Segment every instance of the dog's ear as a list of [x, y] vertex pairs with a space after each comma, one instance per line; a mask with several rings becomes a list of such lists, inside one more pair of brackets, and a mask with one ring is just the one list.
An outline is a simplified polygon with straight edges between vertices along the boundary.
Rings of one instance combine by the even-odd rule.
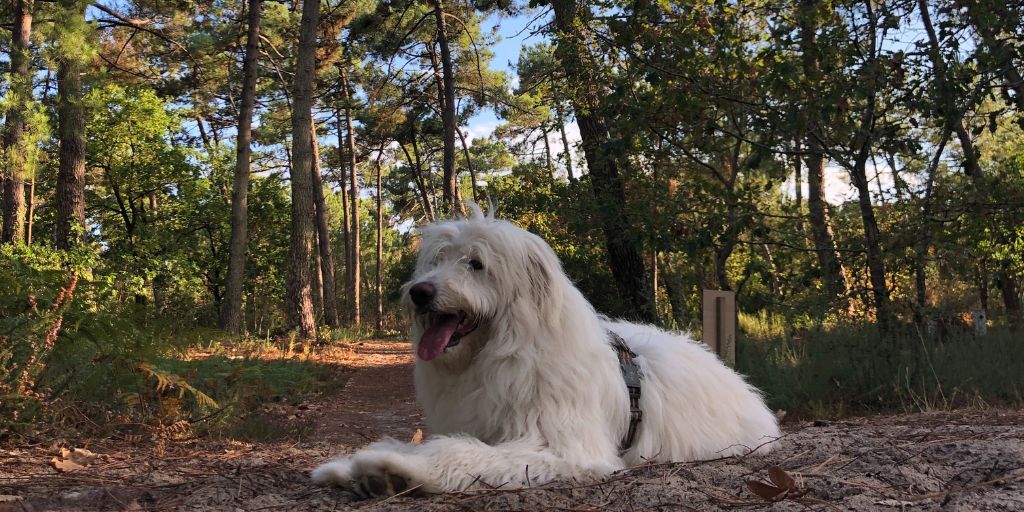
[[529, 281], [529, 293], [531, 297], [538, 306], [545, 306], [551, 294], [552, 280], [544, 262], [541, 257], [534, 253], [530, 253], [527, 258]]
[[492, 199], [489, 193], [486, 198], [487, 200], [488, 208], [487, 213], [485, 217], [488, 220], [495, 220], [497, 217], [497, 207], [495, 203]]
[[531, 237], [525, 245], [527, 273], [529, 281], [529, 295], [536, 305], [544, 312], [554, 312], [560, 306], [554, 302], [561, 298], [558, 292], [559, 284], [557, 278], [561, 273], [561, 264], [551, 248], [538, 237]]

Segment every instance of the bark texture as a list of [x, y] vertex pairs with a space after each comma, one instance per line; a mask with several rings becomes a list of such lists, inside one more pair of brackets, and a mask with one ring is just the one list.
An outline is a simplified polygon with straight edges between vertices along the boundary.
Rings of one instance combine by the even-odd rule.
[[440, 63], [442, 74], [441, 112], [442, 116], [443, 158], [442, 215], [451, 215], [457, 208], [457, 178], [455, 170], [455, 148], [456, 124], [455, 84], [452, 55], [449, 44], [449, 37], [443, 0], [432, 0], [437, 32], [436, 36], [440, 51]]
[[[808, 128], [805, 141], [806, 153], [808, 192], [807, 203], [814, 247], [822, 274], [823, 285], [830, 297], [840, 297], [845, 296], [847, 289], [844, 270], [837, 252], [828, 215], [824, 183], [825, 153], [821, 142], [822, 136], [821, 127], [812, 121], [810, 112], [804, 112], [805, 124]], [[820, 82], [820, 67], [817, 52], [817, 26], [816, 17], [817, 3], [813, 0], [802, 0], [800, 16], [800, 34], [803, 72], [812, 86]], [[806, 109], [812, 108], [809, 104]]]
[[324, 319], [328, 325], [335, 328], [341, 326], [339, 315], [336, 288], [336, 270], [330, 238], [329, 220], [329, 212], [326, 204], [321, 174], [319, 147], [316, 133], [315, 124], [311, 127], [312, 139], [312, 167], [311, 177], [316, 218], [321, 284], [322, 304]]
[[30, 65], [30, 40], [34, 2], [30, 0], [15, 0], [13, 8], [14, 24], [12, 30], [10, 58], [10, 68], [12, 79], [9, 94], [12, 100], [7, 112], [2, 140], [2, 157], [3, 194], [2, 209], [3, 217], [0, 232], [0, 243], [12, 243], [24, 240], [25, 222], [25, 186], [26, 164], [23, 140], [26, 130], [26, 113], [32, 100]]
[[262, 0], [250, 0], [248, 6], [247, 35], [243, 65], [243, 80], [237, 133], [236, 158], [231, 208], [231, 236], [228, 273], [226, 283], [224, 301], [221, 309], [220, 324], [223, 329], [233, 333], [240, 333], [243, 327], [242, 314], [242, 300], [248, 240], [247, 222], [248, 218], [248, 192], [251, 161], [252, 123], [258, 77], [259, 37]]
[[356, 148], [352, 115], [352, 107], [353, 95], [347, 75], [343, 73], [342, 78], [343, 92], [345, 96], [345, 115], [347, 127], [347, 152], [349, 169], [350, 189], [349, 205], [350, 209], [349, 217], [351, 222], [350, 237], [350, 258], [349, 262], [351, 277], [349, 293], [351, 310], [351, 316], [353, 324], [358, 326], [361, 322], [361, 253], [359, 211], [360, 204], [356, 155]]
[[552, 4], [556, 26], [560, 33], [557, 42], [556, 53], [566, 75], [579, 81], [579, 94], [571, 100], [575, 111], [591, 181], [600, 216], [599, 223], [606, 238], [606, 251], [610, 268], [629, 315], [640, 321], [654, 322], [656, 317], [647, 284], [644, 261], [636, 235], [637, 231], [628, 217], [625, 186], [618, 157], [609, 151], [610, 133], [605, 121], [601, 115], [604, 92], [598, 73], [600, 67], [583, 43], [587, 39], [579, 27], [585, 27], [591, 14], [587, 7], [582, 7], [573, 0], [554, 0]]
[[302, 338], [311, 339], [316, 337], [316, 327], [312, 293], [312, 249], [314, 234], [314, 210], [311, 178], [312, 154], [311, 112], [316, 63], [316, 31], [319, 19], [320, 0], [304, 0], [300, 25], [300, 37], [293, 91], [292, 130], [292, 157], [291, 180], [292, 197], [291, 210], [291, 237], [288, 254], [287, 291], [287, 311], [289, 326], [298, 329]]

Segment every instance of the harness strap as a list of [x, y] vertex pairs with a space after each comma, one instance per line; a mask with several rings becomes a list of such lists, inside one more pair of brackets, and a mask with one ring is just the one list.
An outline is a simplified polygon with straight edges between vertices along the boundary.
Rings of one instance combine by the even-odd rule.
[[619, 360], [621, 373], [628, 391], [630, 408], [629, 415], [629, 425], [626, 433], [620, 442], [619, 448], [620, 454], [624, 453], [632, 446], [638, 432], [638, 427], [643, 415], [640, 408], [641, 384], [642, 376], [639, 365], [634, 360], [637, 356], [628, 346], [622, 338], [612, 331], [607, 330], [612, 346], [616, 351]]

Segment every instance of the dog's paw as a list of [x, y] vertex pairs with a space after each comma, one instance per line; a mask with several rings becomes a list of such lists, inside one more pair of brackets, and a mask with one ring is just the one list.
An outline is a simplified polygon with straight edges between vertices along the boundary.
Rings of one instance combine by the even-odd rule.
[[397, 453], [379, 452], [362, 452], [355, 457], [350, 469], [352, 478], [354, 492], [364, 498], [383, 497], [391, 496], [402, 493], [412, 496], [421, 495], [424, 491], [423, 481], [415, 475], [414, 470], [398, 458], [403, 457]]
[[359, 475], [357, 480], [354, 483], [353, 491], [358, 495], [365, 498], [386, 497], [391, 496], [408, 491], [407, 494], [413, 496], [418, 495], [421, 488], [418, 484], [411, 485], [411, 481], [405, 476], [398, 474], [391, 474], [388, 470], [384, 469], [381, 473], [366, 473]]

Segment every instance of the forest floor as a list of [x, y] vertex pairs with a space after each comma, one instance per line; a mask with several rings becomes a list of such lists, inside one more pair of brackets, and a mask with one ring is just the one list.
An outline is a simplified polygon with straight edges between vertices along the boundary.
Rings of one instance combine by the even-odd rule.
[[[324, 352], [322, 363], [334, 367], [321, 397], [296, 406], [268, 404], [260, 421], [273, 421], [286, 435], [269, 441], [245, 442], [199, 438], [141, 442], [129, 440], [94, 440], [76, 447], [58, 442], [0, 449], [0, 512], [56, 510], [197, 510], [261, 511], [344, 510], [720, 510], [724, 509], [827, 510], [1024, 510], [1024, 411], [977, 410], [789, 423], [780, 449], [766, 457], [732, 458], [703, 462], [649, 465], [620, 472], [597, 484], [566, 482], [522, 490], [500, 489], [417, 498], [405, 497], [358, 501], [348, 491], [312, 485], [307, 471], [334, 455], [349, 452], [383, 435], [410, 440], [423, 423], [413, 396], [411, 357], [406, 342], [366, 342]], [[769, 482], [771, 467], [778, 467], [796, 480], [783, 498], [771, 502], [752, 492], [747, 481]], [[771, 494], [770, 487], [761, 486], [761, 495]], [[776, 481], [785, 480], [773, 469]]]

